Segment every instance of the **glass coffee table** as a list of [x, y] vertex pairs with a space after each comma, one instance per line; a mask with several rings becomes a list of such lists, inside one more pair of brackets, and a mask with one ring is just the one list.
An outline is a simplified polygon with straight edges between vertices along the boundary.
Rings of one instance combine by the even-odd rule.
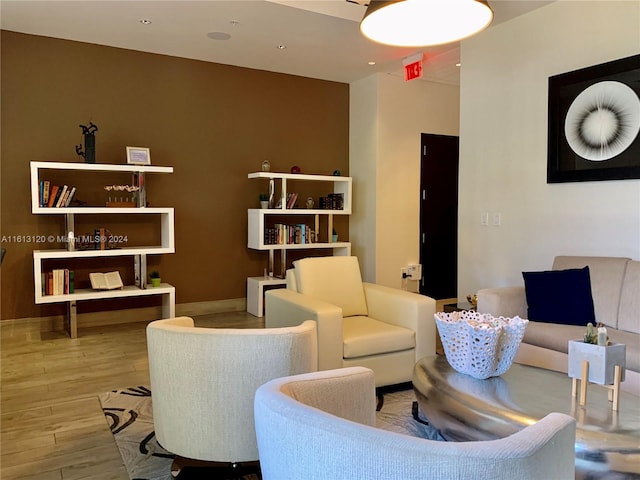
[[503, 376], [480, 380], [453, 370], [443, 355], [424, 357], [415, 366], [413, 378], [414, 389], [420, 408], [430, 423], [448, 441], [492, 440], [510, 435], [535, 422], [552, 412], [561, 412], [572, 416], [577, 420], [576, 441], [576, 479], [640, 479], [640, 397], [621, 391], [619, 411], [613, 411], [608, 400], [608, 389], [590, 385], [587, 404], [582, 408], [571, 394], [572, 382], [567, 374], [514, 363]]

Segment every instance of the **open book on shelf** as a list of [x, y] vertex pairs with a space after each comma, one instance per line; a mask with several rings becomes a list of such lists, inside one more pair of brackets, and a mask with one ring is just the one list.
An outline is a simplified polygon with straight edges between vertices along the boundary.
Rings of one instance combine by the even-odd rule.
[[112, 271], [114, 272], [102, 273], [89, 273], [92, 289], [105, 290], [110, 290], [114, 289], [123, 288], [123, 283], [121, 279], [120, 275], [118, 271]]

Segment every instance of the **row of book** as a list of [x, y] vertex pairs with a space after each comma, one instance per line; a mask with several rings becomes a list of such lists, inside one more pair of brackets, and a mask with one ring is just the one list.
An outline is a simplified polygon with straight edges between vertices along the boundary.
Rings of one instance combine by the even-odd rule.
[[51, 271], [42, 273], [42, 295], [61, 295], [74, 293], [74, 271], [67, 269], [55, 269]]
[[70, 187], [67, 185], [52, 185], [50, 181], [46, 180], [40, 180], [39, 197], [39, 201], [40, 207], [56, 208], [67, 207], [71, 204], [76, 191], [76, 186]]
[[285, 224], [276, 224], [270, 228], [265, 228], [264, 233], [264, 241], [265, 245], [287, 244], [308, 244], [316, 242], [316, 236], [314, 231], [308, 226], [304, 224], [289, 225]]
[[344, 210], [344, 194], [340, 193], [332, 193], [324, 197], [319, 197], [319, 209]]

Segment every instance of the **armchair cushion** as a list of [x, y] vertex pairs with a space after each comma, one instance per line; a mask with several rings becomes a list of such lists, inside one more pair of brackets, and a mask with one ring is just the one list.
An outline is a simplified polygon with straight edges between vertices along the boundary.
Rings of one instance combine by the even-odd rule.
[[351, 316], [343, 319], [343, 358], [356, 358], [379, 354], [396, 352], [415, 348], [415, 334], [413, 330], [386, 323], [365, 316]]
[[337, 256], [333, 257], [321, 257], [300, 259], [294, 262], [297, 291], [305, 295], [328, 302], [341, 308], [345, 317], [359, 315], [368, 316], [367, 304], [357, 257], [353, 256]]
[[541, 322], [583, 326], [590, 322], [596, 324], [589, 271], [589, 266], [578, 269], [557, 270], [538, 272], [523, 272], [528, 310], [528, 319]]

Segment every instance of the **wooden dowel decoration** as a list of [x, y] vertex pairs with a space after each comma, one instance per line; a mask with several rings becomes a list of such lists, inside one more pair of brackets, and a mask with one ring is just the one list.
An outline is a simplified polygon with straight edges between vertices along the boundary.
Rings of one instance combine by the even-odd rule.
[[[612, 408], [615, 412], [619, 410], [620, 396], [620, 387], [622, 375], [622, 369], [620, 365], [615, 365], [614, 370], [614, 381], [613, 385], [602, 385], [603, 387], [608, 389], [608, 401], [612, 403]], [[587, 388], [589, 381], [589, 362], [585, 360], [582, 363], [579, 403], [580, 407], [586, 405], [587, 397]], [[577, 395], [577, 386], [578, 378], [574, 377], [572, 380], [572, 396], [574, 399]]]

